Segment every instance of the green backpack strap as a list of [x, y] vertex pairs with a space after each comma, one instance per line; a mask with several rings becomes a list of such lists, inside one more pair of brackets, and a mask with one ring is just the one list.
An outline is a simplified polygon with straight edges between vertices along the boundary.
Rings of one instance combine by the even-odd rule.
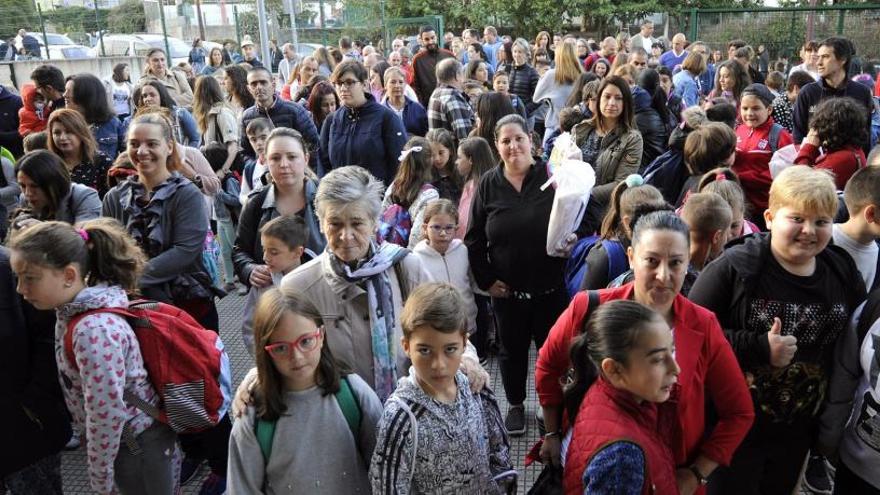
[[276, 429], [276, 421], [268, 421], [257, 418], [255, 424], [255, 434], [262, 453], [265, 463], [268, 463], [272, 449], [275, 431]]
[[356, 444], [359, 438], [359, 429], [361, 421], [361, 410], [356, 398], [346, 377], [340, 379], [340, 389], [335, 395], [338, 404], [353, 435]]

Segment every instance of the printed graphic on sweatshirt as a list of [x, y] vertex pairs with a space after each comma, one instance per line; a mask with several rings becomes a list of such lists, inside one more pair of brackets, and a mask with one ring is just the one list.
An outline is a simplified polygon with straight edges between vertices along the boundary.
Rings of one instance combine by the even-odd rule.
[[828, 359], [841, 332], [846, 326], [848, 318], [845, 303], [828, 304], [819, 303], [803, 304], [761, 299], [754, 299], [750, 307], [747, 318], [747, 328], [769, 331], [775, 317], [780, 317], [783, 327], [780, 333], [797, 337], [797, 351], [791, 364], [783, 369], [766, 365], [750, 371], [750, 388], [757, 407], [774, 422], [788, 423], [801, 418], [815, 416], [825, 396], [828, 383], [828, 374], [825, 368]]
[[878, 413], [880, 406], [874, 399], [869, 389], [864, 393], [862, 405], [860, 410], [855, 429], [856, 433], [865, 445], [877, 452], [880, 452], [880, 416]]

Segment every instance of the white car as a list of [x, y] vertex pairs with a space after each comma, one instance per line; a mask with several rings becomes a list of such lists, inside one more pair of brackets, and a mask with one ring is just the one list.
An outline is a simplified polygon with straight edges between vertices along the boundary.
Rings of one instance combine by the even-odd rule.
[[[104, 53], [108, 56], [120, 56], [143, 57], [153, 48], [160, 48], [167, 51], [164, 37], [160, 34], [145, 34], [115, 35], [103, 35]], [[181, 62], [187, 62], [191, 48], [189, 44], [177, 38], [168, 37], [168, 45], [170, 49], [169, 57], [173, 66]], [[100, 42], [92, 50], [97, 54], [101, 53]]]
[[[45, 40], [42, 33], [33, 32], [29, 32], [28, 34], [37, 40], [40, 46], [41, 53], [43, 58], [52, 60], [71, 59], [92, 58], [95, 56], [93, 51], [88, 47], [74, 43], [71, 39], [64, 35], [56, 33], [46, 33]], [[46, 38], [48, 41], [48, 52], [45, 44]]]

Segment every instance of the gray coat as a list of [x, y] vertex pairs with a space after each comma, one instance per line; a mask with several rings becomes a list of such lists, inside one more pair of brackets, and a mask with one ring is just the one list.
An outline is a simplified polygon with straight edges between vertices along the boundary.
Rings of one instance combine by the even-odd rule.
[[[83, 221], [95, 219], [101, 217], [101, 201], [96, 190], [84, 185], [76, 183], [71, 183], [71, 188], [69, 192], [59, 203], [54, 220], [61, 221], [72, 224]], [[30, 206], [22, 194], [20, 205], [21, 208], [30, 208]]]

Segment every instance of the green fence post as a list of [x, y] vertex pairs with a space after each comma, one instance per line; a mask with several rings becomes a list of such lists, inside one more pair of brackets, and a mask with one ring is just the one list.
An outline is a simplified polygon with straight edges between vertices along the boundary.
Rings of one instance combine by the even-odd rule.
[[166, 64], [170, 69], [173, 65], [172, 56], [168, 39], [167, 30], [164, 11], [164, 0], [159, 0], [159, 6], [160, 18], [164, 41], [166, 54]]
[[101, 50], [101, 56], [106, 57], [105, 48], [103, 40], [103, 30], [101, 29], [100, 22], [99, 13], [98, 2], [99, 1], [95, 0], [94, 4], [95, 10], [95, 14], [96, 26], [98, 30], [99, 42]]
[[846, 10], [840, 9], [842, 10], [839, 10], [837, 27], [837, 31], [836, 34], [841, 37], [844, 33], [844, 21]]
[[324, 7], [324, 0], [319, 0], [319, 16], [321, 27], [322, 39], [322, 43], [326, 48], [327, 44], [327, 33], [325, 24]]
[[42, 15], [42, 10], [40, 4], [37, 4], [37, 8], [39, 19], [41, 31], [44, 39], [44, 43], [46, 54], [46, 59], [51, 60], [48, 40], [46, 32], [44, 19]]
[[690, 41], [697, 40], [698, 28], [697, 23], [698, 25], [698, 18], [699, 16], [697, 8], [692, 8], [690, 14]]
[[238, 11], [237, 6], [233, 6], [233, 14], [236, 32], [237, 47], [240, 47], [241, 43], [241, 30], [238, 15]]

